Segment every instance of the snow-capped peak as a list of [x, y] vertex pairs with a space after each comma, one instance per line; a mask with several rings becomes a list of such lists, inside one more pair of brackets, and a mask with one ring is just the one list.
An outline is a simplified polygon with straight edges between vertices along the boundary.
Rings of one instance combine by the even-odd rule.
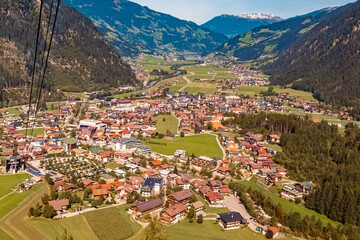
[[242, 14], [234, 15], [241, 18], [252, 19], [282, 19], [279, 17], [274, 15], [259, 13], [246, 13]]

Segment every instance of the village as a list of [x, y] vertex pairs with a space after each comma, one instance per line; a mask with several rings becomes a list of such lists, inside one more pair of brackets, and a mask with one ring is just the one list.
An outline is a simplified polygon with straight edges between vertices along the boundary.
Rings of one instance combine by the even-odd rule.
[[[214, 220], [225, 230], [249, 226], [252, 230], [275, 238], [283, 236], [280, 232], [280, 227], [269, 225], [270, 218], [258, 207], [261, 217], [254, 219], [245, 209], [233, 190], [228, 186], [230, 182], [243, 180], [254, 181], [266, 189], [276, 186], [282, 198], [301, 204], [303, 199], [315, 186], [310, 182], [295, 182], [288, 178], [284, 167], [275, 163], [273, 159], [277, 152], [282, 150], [279, 145], [281, 136], [274, 134], [265, 135], [252, 132], [244, 132], [237, 126], [221, 124], [227, 119], [231, 118], [231, 114], [242, 114], [257, 113], [262, 111], [286, 113], [289, 105], [306, 113], [333, 115], [331, 111], [323, 109], [317, 103], [306, 101], [284, 94], [259, 99], [217, 94], [190, 94], [180, 93], [168, 93], [165, 99], [146, 99], [136, 100], [111, 98], [61, 102], [43, 111], [40, 117], [30, 119], [28, 123], [20, 118], [28, 109], [24, 106], [18, 109], [23, 113], [19, 116], [14, 116], [6, 110], [2, 110], [3, 129], [1, 133], [2, 161], [2, 172], [14, 174], [24, 172], [31, 174], [33, 184], [47, 182], [50, 187], [50, 195], [43, 195], [43, 203], [29, 209], [29, 217], [67, 218], [89, 211], [94, 211], [105, 207], [129, 204], [128, 212], [136, 221], [145, 222], [152, 216], [158, 216], [162, 224], [167, 225], [175, 224], [187, 218], [191, 221], [201, 223], [205, 220]], [[206, 138], [205, 148], [194, 150], [190, 138], [199, 136]], [[171, 142], [189, 140], [188, 144], [171, 146]], [[216, 149], [212, 153], [208, 148]]]

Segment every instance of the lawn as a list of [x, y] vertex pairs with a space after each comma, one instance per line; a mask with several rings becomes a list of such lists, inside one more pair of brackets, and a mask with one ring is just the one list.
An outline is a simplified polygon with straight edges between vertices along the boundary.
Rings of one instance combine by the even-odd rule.
[[175, 116], [171, 115], [159, 115], [157, 116], [152, 119], [156, 121], [156, 131], [163, 134], [166, 134], [167, 130], [174, 134], [177, 134], [178, 126], [179, 122], [177, 118]]
[[32, 177], [30, 174], [13, 174], [11, 175], [0, 175], [0, 198], [13, 191], [11, 190], [20, 183]]
[[329, 223], [335, 226], [339, 225], [340, 223], [334, 221], [328, 218], [324, 215], [320, 214], [301, 205], [296, 204], [278, 196], [270, 191], [259, 186], [256, 182], [252, 180], [251, 181], [247, 181], [243, 180], [245, 181], [240, 181], [238, 182], [244, 186], [259, 190], [263, 193], [271, 200], [276, 204], [280, 204], [286, 211], [291, 212], [299, 212], [302, 216], [303, 217], [307, 215], [311, 217], [312, 216], [314, 216], [322, 221], [324, 226], [325, 226]]
[[16, 207], [26, 198], [31, 194], [38, 191], [44, 184], [38, 184], [29, 190], [22, 193], [15, 193], [8, 196], [0, 200], [0, 218], [7, 214], [9, 212]]
[[189, 155], [194, 154], [195, 156], [199, 156], [204, 155], [210, 157], [215, 157], [222, 158], [222, 151], [219, 146], [216, 140], [216, 137], [208, 134], [201, 134], [199, 135], [187, 136], [183, 138], [179, 137], [174, 138], [174, 140], [154, 139], [147, 138], [142, 141], [142, 143], [151, 146], [151, 151], [167, 155], [173, 155], [177, 149], [185, 150]]
[[[35, 136], [44, 134], [44, 128], [33, 128], [33, 129], [32, 136]], [[21, 129], [23, 130], [19, 130], [19, 132], [23, 133], [25, 136], [26, 132], [26, 129]], [[28, 128], [27, 133], [27, 135], [30, 135], [31, 133], [32, 128], [31, 130], [31, 128]]]
[[[206, 220], [201, 224], [193, 223], [189, 223], [187, 219], [179, 223], [165, 228], [170, 240], [177, 240], [198, 239], [217, 240], [221, 239], [226, 240], [226, 239], [233, 240], [231, 239], [244, 240], [265, 240], [266, 238], [265, 236], [259, 233], [256, 233], [247, 227], [245, 227], [238, 229], [224, 231], [219, 224], [212, 220]], [[281, 238], [287, 240], [292, 238]]]
[[108, 208], [100, 210], [84, 213], [85, 218], [91, 228], [97, 237], [101, 240], [115, 240], [126, 239], [130, 237], [136, 233], [141, 227], [137, 223], [133, 224], [127, 219], [126, 213], [123, 206], [123, 208]]

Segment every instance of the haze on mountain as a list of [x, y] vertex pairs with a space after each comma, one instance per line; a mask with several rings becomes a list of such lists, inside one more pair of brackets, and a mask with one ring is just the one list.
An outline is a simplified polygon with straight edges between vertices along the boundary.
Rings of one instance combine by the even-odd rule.
[[213, 32], [194, 23], [189, 21], [181, 20], [170, 15], [154, 11], [148, 8], [127, 0], [106, 0], [100, 1], [94, 0], [85, 2], [82, 0], [64, 0], [65, 3], [75, 8], [89, 18], [106, 37], [111, 44], [123, 55], [133, 55], [139, 53], [158, 53], [162, 54], [175, 53], [193, 53], [200, 54], [214, 49], [229, 39], [222, 34]]
[[[129, 65], [122, 60], [118, 52], [110, 46], [104, 37], [87, 18], [73, 9], [62, 4], [59, 9], [59, 15], [57, 21], [52, 48], [50, 54], [48, 72], [44, 87], [46, 91], [55, 93], [57, 89], [68, 91], [86, 91], [110, 87], [117, 87], [121, 85], [136, 85], [137, 81], [134, 74]], [[23, 0], [19, 1], [1, 0], [0, 5], [1, 12], [0, 17], [0, 64], [0, 104], [4, 106], [22, 104], [28, 100], [27, 94], [31, 76], [34, 52], [34, 47], [36, 40], [37, 24], [39, 12], [39, 2], [35, 0]], [[38, 55], [42, 54], [46, 30], [42, 28]], [[48, 19], [49, 6], [50, 0], [45, 0], [45, 9], [43, 19]], [[37, 70], [40, 66], [40, 61], [38, 57]], [[42, 26], [46, 26], [45, 21]], [[22, 97], [18, 98], [21, 93]]]
[[247, 14], [231, 15], [225, 14], [217, 16], [205, 23], [200, 26], [210, 29], [215, 32], [218, 32], [223, 34], [230, 38], [234, 37], [237, 35], [242, 34], [262, 25], [266, 25], [281, 21], [284, 19], [273, 15], [263, 14], [258, 14]]

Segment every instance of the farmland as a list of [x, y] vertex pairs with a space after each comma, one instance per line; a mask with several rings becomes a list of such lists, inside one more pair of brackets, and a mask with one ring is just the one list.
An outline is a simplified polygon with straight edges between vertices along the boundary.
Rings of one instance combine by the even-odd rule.
[[1, 198], [12, 191], [12, 189], [20, 183], [29, 178], [31, 178], [31, 175], [27, 174], [14, 174], [12, 175], [0, 175], [0, 198]]
[[180, 149], [185, 150], [189, 155], [193, 154], [197, 156], [205, 155], [209, 157], [215, 157], [222, 158], [222, 152], [216, 141], [216, 137], [208, 134], [200, 134], [202, 135], [187, 136], [183, 138], [179, 137], [175, 137], [173, 140], [155, 139], [148, 139], [142, 140], [143, 144], [146, 144], [150, 146], [152, 151], [167, 155], [173, 155], [176, 150]]

